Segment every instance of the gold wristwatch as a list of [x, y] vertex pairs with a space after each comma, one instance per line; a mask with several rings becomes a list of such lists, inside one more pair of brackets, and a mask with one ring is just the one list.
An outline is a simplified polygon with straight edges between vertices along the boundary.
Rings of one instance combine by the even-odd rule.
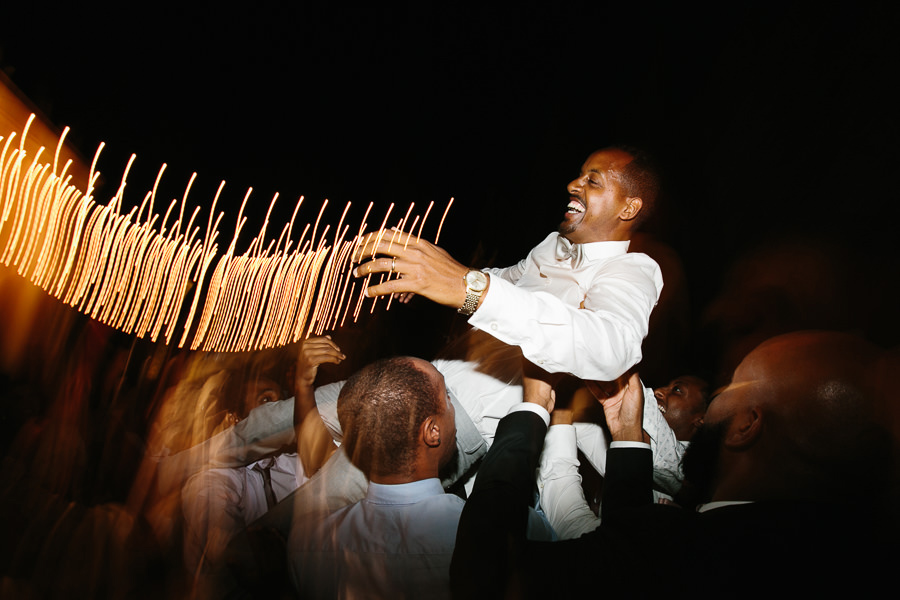
[[478, 270], [470, 270], [464, 276], [464, 280], [466, 284], [466, 296], [464, 304], [458, 309], [458, 313], [468, 316], [472, 315], [475, 311], [481, 297], [488, 285], [488, 278], [486, 274]]

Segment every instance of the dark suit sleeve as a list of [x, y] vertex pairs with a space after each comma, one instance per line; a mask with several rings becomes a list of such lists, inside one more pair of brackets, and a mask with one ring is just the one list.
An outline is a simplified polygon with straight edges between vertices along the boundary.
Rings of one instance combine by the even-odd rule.
[[606, 474], [604, 479], [603, 500], [601, 506], [601, 515], [602, 521], [613, 518], [622, 509], [633, 508], [653, 502], [652, 485], [653, 460], [651, 450], [647, 448], [610, 448], [607, 455]]
[[524, 547], [529, 506], [532, 502], [535, 474], [547, 427], [539, 416], [527, 411], [519, 411], [506, 416], [500, 422], [492, 445], [479, 469], [473, 491], [461, 515], [451, 567], [451, 586], [455, 598], [499, 598], [517, 584], [509, 578], [517, 564], [521, 564], [520, 557]]

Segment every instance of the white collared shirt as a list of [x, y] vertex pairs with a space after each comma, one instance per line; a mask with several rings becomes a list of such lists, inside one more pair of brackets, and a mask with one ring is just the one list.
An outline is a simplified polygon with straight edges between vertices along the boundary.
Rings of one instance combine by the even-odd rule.
[[596, 242], [581, 245], [582, 263], [576, 268], [568, 261], [556, 259], [558, 233], [552, 233], [515, 266], [504, 269], [486, 269], [491, 275], [491, 284], [479, 308], [468, 320], [471, 325], [506, 343], [520, 347], [525, 357], [548, 372], [567, 372], [586, 380], [610, 381], [616, 379], [641, 359], [641, 342], [648, 332], [650, 314], [659, 299], [663, 283], [659, 266], [648, 255], [628, 252], [629, 241]]

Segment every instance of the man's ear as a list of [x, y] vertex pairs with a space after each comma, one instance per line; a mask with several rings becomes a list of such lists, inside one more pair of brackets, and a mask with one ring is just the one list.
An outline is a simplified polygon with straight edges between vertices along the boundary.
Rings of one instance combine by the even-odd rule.
[[764, 417], [763, 413], [759, 408], [754, 406], [746, 409], [734, 415], [726, 433], [724, 444], [726, 447], [734, 450], [741, 450], [753, 445], [762, 432]]
[[704, 421], [704, 417], [702, 416], [697, 416], [691, 421], [692, 432], [695, 432], [700, 428]]
[[441, 443], [441, 433], [440, 426], [437, 420], [436, 416], [429, 416], [424, 421], [422, 425], [422, 437], [425, 444], [430, 447], [438, 447]]
[[641, 198], [637, 197], [628, 197], [626, 200], [626, 204], [619, 215], [620, 219], [627, 221], [632, 220], [638, 216], [643, 206], [643, 202]]

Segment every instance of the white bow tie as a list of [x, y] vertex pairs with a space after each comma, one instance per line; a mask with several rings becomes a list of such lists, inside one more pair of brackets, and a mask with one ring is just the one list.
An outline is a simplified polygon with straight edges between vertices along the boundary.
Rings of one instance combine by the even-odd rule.
[[581, 244], [574, 244], [560, 234], [558, 237], [556, 251], [556, 259], [559, 261], [565, 261], [570, 260], [572, 268], [579, 268], [583, 260], [583, 250]]

